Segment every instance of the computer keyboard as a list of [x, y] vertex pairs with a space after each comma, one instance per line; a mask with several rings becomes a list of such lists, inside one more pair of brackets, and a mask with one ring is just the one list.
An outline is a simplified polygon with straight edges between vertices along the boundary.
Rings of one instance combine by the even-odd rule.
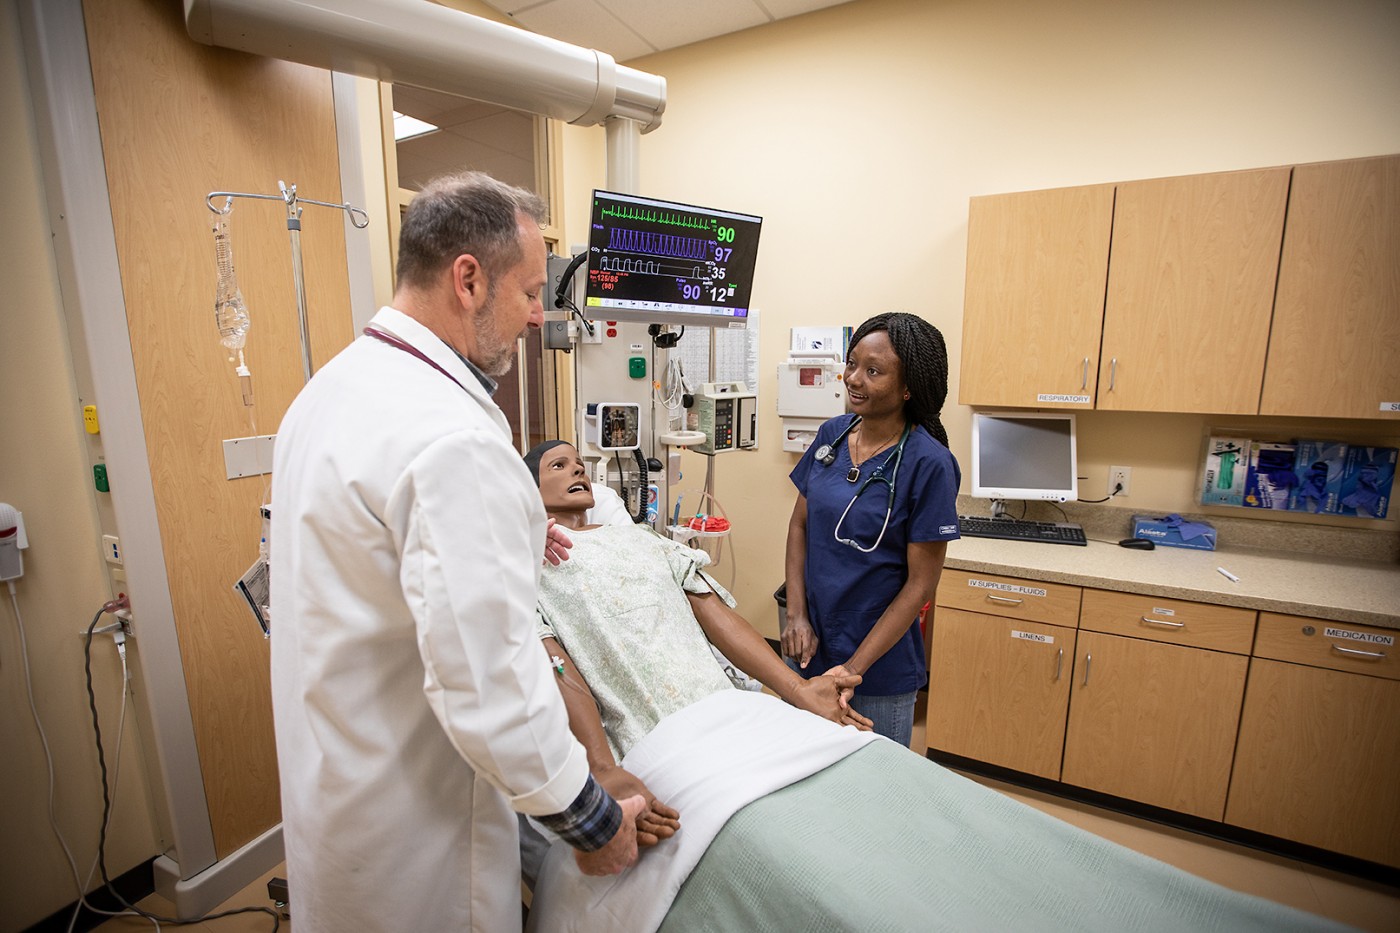
[[993, 518], [959, 516], [960, 533], [965, 536], [1085, 546], [1087, 542], [1082, 527], [1077, 524], [1065, 522], [1046, 522]]

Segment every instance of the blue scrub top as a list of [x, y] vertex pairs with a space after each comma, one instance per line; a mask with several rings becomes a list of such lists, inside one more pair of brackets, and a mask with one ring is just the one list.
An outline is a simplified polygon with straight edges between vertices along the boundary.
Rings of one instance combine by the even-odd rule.
[[[834, 531], [843, 511], [868, 477], [884, 463], [887, 477], [893, 468], [894, 447], [864, 461], [856, 484], [846, 480], [852, 464], [848, 445], [843, 438], [829, 467], [816, 460], [815, 451], [840, 435], [856, 417], [848, 413], [823, 423], [812, 444], [789, 476], [807, 502], [806, 583], [809, 617], [818, 640], [818, 649], [802, 675], [813, 677], [848, 660], [907, 581], [906, 549], [909, 542], [945, 541], [959, 538], [956, 502], [961, 472], [951, 452], [920, 426], [910, 432], [896, 481], [894, 503], [882, 542], [868, 555], [835, 540]], [[923, 645], [915, 617], [901, 639], [866, 672], [857, 694], [879, 696], [903, 694], [922, 688], [927, 681]], [[841, 524], [842, 535], [867, 548], [876, 541], [885, 518], [888, 498], [887, 486], [877, 482], [866, 488]]]

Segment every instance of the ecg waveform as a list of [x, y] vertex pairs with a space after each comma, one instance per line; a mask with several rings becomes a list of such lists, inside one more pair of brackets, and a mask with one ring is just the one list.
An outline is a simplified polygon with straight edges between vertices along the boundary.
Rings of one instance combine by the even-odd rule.
[[714, 226], [710, 219], [626, 206], [602, 206], [601, 216], [640, 221], [700, 230], [710, 230]]
[[713, 255], [715, 243], [711, 240], [619, 228], [614, 228], [609, 231], [608, 249], [695, 260], [708, 259]]

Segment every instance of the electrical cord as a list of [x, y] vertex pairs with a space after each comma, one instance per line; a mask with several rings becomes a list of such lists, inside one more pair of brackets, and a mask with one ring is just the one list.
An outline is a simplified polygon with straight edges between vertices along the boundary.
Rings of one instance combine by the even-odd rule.
[[[20, 638], [21, 658], [30, 710], [43, 747], [46, 765], [49, 790], [48, 795], [48, 815], [51, 828], [66, 858], [77, 892], [77, 903], [68, 928], [71, 933], [81, 909], [85, 907], [92, 913], [113, 917], [134, 915], [130, 910], [110, 911], [95, 907], [86, 901], [85, 891], [86, 885], [80, 880], [75, 858], [58, 824], [54, 808], [56, 788], [56, 775], [49, 744], [38, 713], [34, 695], [27, 645], [27, 640], [14, 582], [10, 580], [7, 584]], [[116, 607], [115, 601], [100, 610], [93, 623], [107, 610], [107, 606]], [[125, 686], [123, 686], [123, 705], [122, 722], [125, 717]], [[118, 767], [120, 762], [120, 751], [116, 760]]]
[[1121, 492], [1123, 487], [1121, 483], [1117, 483], [1113, 492], [1108, 496], [1101, 499], [1094, 500], [1078, 499], [1077, 502], [1089, 504], [1098, 504], [1109, 501]]
[[[178, 925], [189, 925], [240, 914], [257, 912], [269, 914], [273, 920], [273, 933], [280, 929], [280, 916], [270, 907], [246, 907], [184, 919], [162, 916], [142, 909], [128, 902], [112, 885], [105, 862], [105, 847], [107, 828], [111, 818], [112, 802], [108, 786], [108, 774], [102, 742], [91, 669], [91, 643], [94, 630], [103, 613], [126, 607], [115, 602], [105, 605], [94, 617], [85, 634], [84, 663], [86, 686], [95, 739], [102, 784], [103, 812], [97, 855], [97, 864], [107, 891], [128, 912], [152, 921], [159, 930], [159, 924]], [[75, 878], [77, 873], [74, 865]]]
[[561, 277], [555, 292], [554, 307], [568, 309], [583, 325], [590, 337], [594, 336], [595, 332], [594, 325], [586, 319], [576, 305], [568, 295], [569, 287], [578, 268], [587, 259], [587, 251], [573, 257]]

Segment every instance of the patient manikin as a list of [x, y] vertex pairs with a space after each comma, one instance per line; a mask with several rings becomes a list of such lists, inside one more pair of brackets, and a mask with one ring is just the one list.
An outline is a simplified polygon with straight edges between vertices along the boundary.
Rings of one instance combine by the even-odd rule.
[[[643, 792], [651, 806], [638, 822], [639, 844], [654, 845], [674, 833], [678, 817], [617, 765], [627, 750], [662, 718], [715, 691], [745, 687], [750, 674], [792, 704], [838, 722], [868, 728], [869, 722], [841, 703], [860, 679], [851, 675], [804, 680], [791, 672], [747, 621], [732, 610], [733, 598], [702, 570], [709, 557], [635, 524], [617, 492], [590, 484], [583, 462], [572, 445], [549, 441], [532, 450], [525, 460], [539, 482], [547, 511], [575, 542], [568, 561], [542, 571], [538, 628], [570, 713], [571, 726], [587, 750], [593, 775], [615, 796]], [[522, 828], [522, 864], [530, 884], [541, 848], [540, 841]], [[574, 665], [574, 654], [593, 672], [587, 682]]]

